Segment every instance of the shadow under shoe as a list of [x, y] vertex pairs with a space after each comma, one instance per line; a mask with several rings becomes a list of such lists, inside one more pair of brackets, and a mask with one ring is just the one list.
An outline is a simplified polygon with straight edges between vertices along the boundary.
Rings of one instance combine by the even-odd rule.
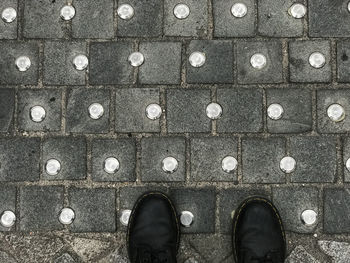
[[262, 263], [266, 262], [277, 263], [283, 263], [285, 258], [285, 252], [286, 248], [284, 228], [279, 214], [274, 205], [267, 199], [260, 197], [252, 197], [243, 202], [236, 211], [233, 221], [233, 232], [232, 241], [234, 258], [237, 263]]
[[136, 203], [130, 216], [127, 234], [127, 241], [129, 258], [131, 263], [149, 262], [156, 263], [164, 263], [162, 262], [176, 263], [176, 256], [179, 246], [180, 228], [176, 211], [174, 206], [170, 199], [164, 194], [160, 192], [151, 192], [141, 196]]

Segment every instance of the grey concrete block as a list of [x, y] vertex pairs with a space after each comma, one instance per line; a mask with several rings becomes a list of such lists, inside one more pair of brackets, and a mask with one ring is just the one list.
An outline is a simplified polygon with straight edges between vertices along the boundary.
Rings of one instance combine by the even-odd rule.
[[0, 133], [5, 132], [10, 132], [13, 128], [14, 111], [15, 107], [15, 90], [13, 89], [0, 89]]
[[350, 41], [341, 41], [337, 43], [337, 77], [339, 82], [350, 82], [350, 58], [349, 60], [350, 54]]
[[344, 137], [346, 138], [343, 138], [343, 149], [342, 147], [343, 155], [343, 161], [344, 177], [344, 181], [346, 182], [350, 182], [350, 171], [347, 169], [346, 164], [347, 161], [350, 157], [350, 139], [348, 137]]
[[[17, 18], [16, 18], [13, 22], [9, 23], [4, 22], [1, 18], [0, 20], [0, 39], [16, 39], [17, 37]], [[0, 14], [2, 13], [4, 9], [9, 8], [14, 8], [17, 12], [17, 16], [18, 17], [18, 9], [17, 11], [18, 2], [17, 0], [2, 0], [0, 4]]]
[[[16, 191], [17, 193], [16, 187], [13, 186], [3, 185], [0, 188], [0, 201], [1, 199], [0, 206], [0, 216], [2, 215], [4, 211], [11, 211], [16, 214]], [[0, 226], [0, 232], [14, 230], [16, 225], [16, 223], [10, 228], [6, 228], [1, 225]]]

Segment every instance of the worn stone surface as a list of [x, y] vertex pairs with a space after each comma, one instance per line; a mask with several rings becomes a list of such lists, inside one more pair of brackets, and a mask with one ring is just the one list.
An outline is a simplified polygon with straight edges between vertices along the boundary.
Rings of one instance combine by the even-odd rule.
[[324, 240], [320, 240], [318, 243], [321, 250], [332, 258], [332, 262], [337, 263], [345, 263], [349, 260], [350, 254], [350, 244], [346, 242], [328, 241]]
[[298, 246], [297, 246], [287, 258], [285, 262], [288, 263], [320, 263], [320, 261], [319, 261], [312, 256], [304, 247], [300, 245]]
[[[8, 187], [1, 186], [0, 189], [0, 201], [1, 199], [0, 208], [0, 216], [2, 215], [4, 211], [11, 211], [16, 214], [16, 189], [14, 186]], [[15, 225], [10, 228], [7, 228], [1, 225], [0, 226], [0, 231], [8, 231], [14, 229], [15, 229]], [[1, 260], [1, 255], [0, 258]]]
[[[2, 20], [0, 20], [0, 39], [16, 39], [17, 37], [17, 20], [16, 18], [13, 22], [9, 23], [7, 23]], [[17, 7], [18, 5], [18, 1], [16, 0], [2, 0], [0, 4], [0, 12], [1, 12], [6, 8], [10, 7], [15, 9], [18, 13]]]
[[350, 42], [348, 41], [338, 41], [337, 44], [337, 77], [339, 82], [350, 82], [350, 62], [349, 58], [350, 54]]
[[0, 113], [1, 111], [0, 118], [0, 132], [9, 132], [12, 130], [13, 126], [13, 116], [15, 108], [15, 90], [11, 89], [0, 89]]

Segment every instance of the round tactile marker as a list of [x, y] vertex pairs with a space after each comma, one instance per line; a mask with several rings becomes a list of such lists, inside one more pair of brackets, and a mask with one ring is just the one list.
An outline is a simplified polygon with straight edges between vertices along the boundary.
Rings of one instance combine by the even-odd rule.
[[230, 173], [234, 171], [237, 167], [238, 163], [236, 159], [232, 156], [226, 156], [222, 161], [222, 168], [226, 173]]
[[176, 18], [180, 19], [184, 19], [188, 17], [190, 13], [190, 11], [189, 7], [185, 4], [177, 4], [174, 8], [173, 12]]
[[60, 223], [65, 224], [63, 225], [68, 225], [72, 223], [74, 221], [75, 217], [75, 212], [70, 208], [63, 208], [60, 213], [59, 218]]
[[138, 52], [133, 52], [133, 53], [129, 55], [128, 60], [130, 64], [134, 67], [136, 67], [141, 66], [144, 62], [144, 57], [142, 53]]
[[117, 10], [118, 15], [121, 19], [126, 20], [131, 19], [134, 15], [134, 9], [131, 5], [127, 4], [123, 4], [119, 6]]
[[102, 105], [98, 103], [94, 103], [90, 105], [88, 109], [89, 114], [90, 118], [91, 118], [95, 120], [99, 119], [103, 116], [104, 112], [104, 109]]
[[293, 17], [299, 19], [299, 18], [303, 18], [306, 15], [307, 9], [304, 5], [299, 3], [296, 3], [292, 5], [289, 10], [289, 14]]
[[74, 7], [71, 5], [66, 5], [62, 7], [60, 11], [60, 15], [62, 19], [68, 21], [72, 19], [75, 15], [76, 12]]
[[22, 72], [26, 71], [30, 68], [31, 64], [31, 62], [29, 58], [30, 57], [25, 56], [21, 56], [17, 58], [15, 62], [17, 69]]
[[349, 13], [350, 11], [350, 3], [349, 1], [347, 6]]
[[9, 210], [7, 210], [3, 212], [0, 219], [0, 222], [2, 226], [8, 228], [14, 225], [16, 218], [15, 214], [11, 211]]
[[117, 158], [113, 157], [109, 157], [105, 159], [104, 164], [104, 171], [110, 174], [112, 174], [118, 171], [120, 166], [120, 164]]
[[304, 225], [309, 226], [314, 225], [316, 223], [317, 219], [317, 213], [313, 210], [304, 210], [301, 214], [301, 220]]
[[325, 57], [322, 53], [318, 52], [313, 52], [309, 57], [309, 63], [312, 67], [317, 68], [315, 69], [321, 68], [325, 65], [326, 61]]
[[346, 167], [349, 172], [350, 172], [350, 158], [348, 158], [346, 162]]
[[161, 107], [157, 104], [149, 104], [146, 108], [146, 115], [150, 120], [154, 120], [159, 119], [162, 113], [162, 111]]
[[290, 173], [294, 171], [296, 166], [296, 162], [294, 158], [289, 156], [285, 156], [287, 157], [282, 158], [280, 162], [280, 168], [283, 172], [288, 173]]
[[335, 122], [339, 122], [343, 120], [344, 120], [345, 116], [345, 111], [343, 107], [339, 104], [333, 104], [329, 106], [327, 110], [327, 114], [330, 119]]
[[231, 13], [234, 17], [239, 18], [240, 18], [244, 17], [247, 13], [248, 10], [246, 5], [242, 3], [235, 3], [231, 8]]
[[176, 171], [178, 167], [178, 161], [173, 157], [167, 157], [163, 159], [162, 163], [162, 167], [163, 171], [168, 173], [172, 173]]
[[180, 221], [182, 225], [182, 226], [186, 227], [190, 227], [193, 223], [194, 219], [194, 215], [189, 211], [182, 211], [180, 217]]
[[222, 114], [222, 107], [217, 103], [210, 103], [206, 108], [206, 113], [208, 118], [215, 120], [220, 118]]
[[191, 66], [196, 67], [200, 67], [204, 65], [206, 61], [206, 57], [205, 53], [201, 52], [194, 52], [190, 54], [189, 61], [191, 65]]
[[261, 69], [265, 67], [267, 63], [267, 59], [266, 58], [263, 54], [258, 53], [253, 55], [252, 54], [250, 61], [251, 66], [256, 69]]
[[279, 104], [275, 103], [273, 104], [272, 104], [268, 107], [267, 112], [268, 117], [273, 120], [277, 120], [281, 118], [284, 112], [283, 107]]
[[7, 7], [9, 8], [6, 8], [2, 11], [1, 16], [2, 20], [7, 23], [11, 23], [12, 22], [16, 19], [17, 15], [17, 13], [15, 9], [11, 7]]
[[54, 176], [52, 175], [56, 175], [60, 172], [61, 168], [61, 165], [59, 161], [55, 159], [49, 159], [46, 163], [45, 170], [46, 168], [46, 173], [49, 175]]
[[30, 110], [30, 117], [33, 122], [41, 122], [45, 119], [46, 115], [46, 113], [45, 109], [41, 106], [33, 106]]
[[130, 210], [123, 210], [121, 215], [120, 217], [120, 221], [122, 225], [127, 226], [128, 226], [128, 224], [130, 217], [132, 211]]
[[89, 62], [87, 57], [84, 55], [79, 55], [74, 58], [73, 63], [76, 69], [81, 71], [82, 70], [83, 70], [87, 68]]

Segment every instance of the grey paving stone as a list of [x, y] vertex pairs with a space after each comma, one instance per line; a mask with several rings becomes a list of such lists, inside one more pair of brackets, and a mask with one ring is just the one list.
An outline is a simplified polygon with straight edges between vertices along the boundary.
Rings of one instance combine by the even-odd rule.
[[[76, 88], [72, 88], [68, 90], [67, 99], [67, 110], [66, 119], [67, 131], [72, 132], [97, 133], [107, 133], [109, 130], [109, 123], [110, 91], [107, 89], [96, 89]], [[102, 105], [104, 110], [103, 116], [98, 119], [94, 119], [90, 118], [88, 110], [89, 106], [93, 103], [98, 103]]]
[[[31, 84], [35, 85], [38, 81], [38, 77], [39, 51], [38, 44], [33, 42], [23, 42], [8, 41], [0, 43], [0, 84], [5, 84], [20, 85]], [[21, 56], [26, 56], [31, 60], [31, 65], [28, 70], [24, 72], [20, 72], [17, 68], [15, 63], [16, 59]]]
[[94, 85], [98, 84], [102, 84], [106, 85], [110, 84], [128, 84], [132, 83], [133, 74], [133, 70], [131, 65], [129, 64], [128, 59], [129, 55], [133, 52], [132, 44], [127, 42], [92, 42], [90, 45], [90, 55], [89, 78], [89, 82]]
[[[8, 210], [14, 212], [16, 215], [16, 187], [12, 186], [3, 185], [1, 186], [0, 187], [0, 201], [1, 199], [0, 206], [0, 217], [3, 213], [3, 212]], [[13, 229], [15, 229], [15, 225], [10, 228], [7, 228], [3, 227], [0, 223], [0, 232], [3, 231], [7, 231]], [[0, 258], [1, 260], [1, 256]]]
[[60, 17], [60, 9], [65, 5], [66, 1], [64, 0], [56, 0], [54, 1], [50, 0], [36, 1], [28, 0], [24, 0], [24, 6], [23, 29], [23, 36], [26, 38], [63, 38], [64, 35], [65, 23]]
[[[119, 139], [115, 140], [107, 139], [102, 139], [94, 140], [92, 146], [92, 180], [97, 181], [135, 181], [136, 177], [135, 173], [136, 161], [136, 148], [135, 139]], [[104, 171], [104, 164], [105, 158], [113, 157], [118, 159], [120, 166], [119, 170], [115, 174], [110, 174]]]
[[0, 139], [0, 181], [9, 181], [13, 182], [20, 181], [35, 181], [39, 180], [39, 163], [38, 161], [40, 157], [40, 138], [11, 138], [6, 138]]
[[250, 197], [255, 196], [260, 196], [268, 198], [270, 197], [270, 193], [264, 188], [259, 187], [255, 187], [250, 189], [238, 188], [232, 188], [220, 190], [219, 195], [219, 219], [220, 233], [231, 234], [232, 230], [232, 221], [234, 212], [244, 200]]
[[332, 258], [332, 262], [337, 263], [347, 263], [347, 262], [350, 257], [350, 244], [346, 242], [341, 242], [325, 240], [318, 241], [318, 243], [321, 250], [326, 254]]
[[344, 133], [350, 131], [350, 120], [345, 114], [345, 118], [339, 122], [335, 122], [330, 119], [327, 114], [327, 110], [330, 105], [335, 104], [340, 104], [344, 109], [346, 114], [348, 113], [348, 109], [350, 109], [350, 90], [343, 89], [336, 90], [332, 89], [317, 90], [317, 128], [320, 133]]
[[311, 226], [307, 226], [302, 223], [301, 219], [301, 215], [303, 211], [308, 210], [312, 210], [319, 214], [318, 193], [318, 189], [315, 187], [299, 187], [294, 186], [290, 187], [274, 187], [272, 193], [273, 191], [273, 202], [279, 212], [283, 222], [286, 231], [291, 231], [301, 233], [312, 233], [322, 220], [319, 216], [318, 221], [315, 225]]
[[115, 216], [116, 202], [115, 189], [103, 188], [86, 189], [80, 188], [70, 188], [68, 191], [70, 207], [74, 210], [76, 215], [75, 219], [70, 227], [71, 231], [76, 232], [116, 232]]
[[222, 160], [227, 156], [232, 156], [237, 159], [237, 152], [238, 142], [237, 138], [219, 137], [209, 137], [205, 138], [192, 138], [190, 142], [191, 144], [191, 176], [193, 181], [237, 181], [237, 169], [229, 173], [225, 172], [222, 168]]
[[[190, 42], [187, 51], [187, 66], [186, 81], [189, 83], [233, 83], [233, 65], [234, 61], [233, 50], [233, 45], [231, 41], [217, 40], [194, 40]], [[206, 61], [204, 65], [200, 67], [194, 67], [190, 65], [189, 59], [190, 55], [194, 52], [200, 52], [205, 53]]]
[[221, 118], [217, 120], [217, 132], [258, 132], [262, 130], [263, 126], [263, 94], [261, 88], [251, 88], [218, 88], [217, 93], [217, 101], [222, 107], [223, 112]]
[[[237, 74], [238, 84], [260, 83], [282, 83], [282, 46], [280, 41], [260, 41], [248, 42], [238, 41], [236, 50], [237, 58]], [[261, 53], [266, 57], [267, 63], [265, 67], [261, 69], [256, 69], [251, 66], [250, 61], [251, 57], [257, 53]]]
[[280, 161], [285, 155], [285, 138], [280, 138], [274, 137], [272, 138], [244, 138], [242, 141], [242, 163], [243, 183], [284, 183], [286, 180], [285, 175], [279, 167]]
[[15, 106], [15, 90], [13, 89], [0, 89], [0, 133], [5, 132], [10, 132], [13, 128], [13, 117]]
[[[214, 29], [214, 37], [250, 37], [255, 35], [256, 27], [256, 13], [255, 0], [217, 0], [213, 2]], [[244, 3], [247, 7], [247, 13], [244, 17], [240, 18], [235, 18], [230, 11], [232, 6], [236, 3]]]
[[144, 56], [145, 61], [143, 65], [139, 68], [139, 82], [142, 84], [180, 84], [181, 72], [181, 42], [144, 42], [139, 45], [139, 50]]
[[179, 214], [183, 211], [190, 211], [194, 216], [193, 223], [189, 228], [182, 227], [181, 230], [184, 233], [214, 233], [215, 229], [215, 218], [216, 200], [216, 196], [215, 189], [210, 187], [205, 188], [185, 188], [174, 188], [170, 189], [169, 194], [175, 205], [176, 209]]
[[[43, 179], [48, 180], [81, 180], [86, 178], [86, 169], [87, 149], [86, 142], [85, 138], [81, 137], [49, 137], [43, 140], [43, 144], [42, 155], [43, 161], [42, 165], [43, 173]], [[55, 159], [59, 161], [61, 165], [61, 171], [56, 175], [51, 175], [47, 174], [46, 169], [46, 162], [51, 159]]]
[[206, 112], [206, 108], [209, 103], [211, 103], [210, 90], [208, 89], [167, 89], [166, 94], [167, 106], [166, 111], [168, 132], [172, 133], [187, 132], [211, 132], [211, 120], [207, 117]]
[[337, 43], [337, 77], [339, 82], [350, 82], [350, 58], [349, 60], [350, 54], [350, 41], [342, 41]]
[[[329, 41], [316, 40], [318, 41], [295, 41], [289, 42], [289, 66], [290, 82], [310, 82], [314, 83], [321, 82], [331, 82], [331, 67], [330, 62], [331, 58], [330, 53], [330, 45]], [[321, 68], [313, 68], [309, 63], [309, 56], [314, 52], [318, 52], [322, 53], [326, 57], [326, 61], [325, 65]]]
[[[18, 129], [26, 131], [61, 131], [61, 91], [56, 89], [41, 89], [31, 90], [18, 90], [18, 111], [17, 109], [18, 117]], [[30, 116], [31, 108], [35, 106], [40, 106], [44, 108], [46, 113], [44, 120], [40, 122], [34, 122]]]
[[308, 0], [309, 12], [309, 35], [312, 37], [350, 37], [350, 29], [348, 26], [350, 22], [350, 18], [348, 8], [347, 10], [348, 1], [319, 0]]
[[160, 132], [160, 123], [159, 119], [153, 120], [149, 119], [146, 114], [146, 110], [147, 106], [154, 103], [159, 104], [159, 88], [141, 88], [129, 88], [127, 89], [116, 89], [116, 111], [115, 130], [118, 132]]
[[311, 137], [290, 137], [289, 149], [290, 155], [297, 161], [296, 169], [291, 176], [291, 182], [312, 182], [316, 183], [325, 182], [334, 182], [336, 171], [337, 156], [336, 155], [336, 139], [333, 137], [318, 137], [315, 136]]
[[15, 260], [14, 257], [13, 258], [10, 254], [3, 251], [0, 251], [0, 258], [1, 262], [12, 263], [16, 263], [19, 262]]
[[163, 0], [121, 0], [117, 2], [119, 6], [123, 4], [127, 4], [131, 5], [134, 9], [134, 15], [131, 19], [127, 20], [123, 20], [118, 17], [117, 34], [118, 36], [129, 37], [156, 37], [162, 35], [163, 19]]
[[273, 120], [267, 117], [267, 127], [269, 132], [274, 133], [295, 133], [308, 132], [312, 130], [312, 97], [311, 90], [299, 88], [287, 88], [279, 89], [266, 89], [267, 107], [275, 103], [280, 104], [283, 108], [284, 112], [280, 120]]
[[[0, 39], [16, 39], [17, 37], [17, 17], [13, 22], [9, 23], [4, 22], [1, 18], [0, 22]], [[17, 8], [18, 2], [17, 0], [4, 0], [0, 2], [0, 15], [3, 11], [3, 10], [10, 7], [13, 8], [18, 12]]]
[[336, 234], [344, 234], [350, 232], [350, 223], [347, 219], [350, 213], [350, 194], [349, 189], [344, 187], [345, 188], [328, 188], [324, 189], [324, 219], [323, 229], [325, 233]]
[[[295, 2], [294, 0], [267, 0], [263, 1], [258, 1], [258, 31], [260, 35], [272, 37], [293, 37], [302, 36], [303, 32], [303, 25], [304, 19], [297, 19], [291, 16], [288, 11], [289, 9]], [[299, 1], [302, 3], [305, 1]]]
[[285, 263], [320, 263], [320, 261], [316, 260], [303, 246], [299, 245], [298, 245], [286, 259]]
[[[186, 147], [185, 142], [185, 138], [179, 137], [152, 137], [150, 138], [143, 138], [141, 142], [141, 177], [142, 181], [152, 181], [156, 182], [167, 181], [185, 181], [185, 151]], [[162, 170], [162, 160], [167, 157], [174, 157], [178, 162], [178, 166], [177, 170], [170, 174]]]
[[50, 42], [45, 42], [44, 51], [44, 61], [43, 65], [44, 79], [44, 84], [51, 85], [85, 85], [85, 70], [81, 71], [75, 69], [73, 62], [74, 58], [79, 55], [86, 55], [86, 44], [82, 42], [63, 42], [54, 41]]
[[[177, 0], [164, 0], [164, 31], [165, 35], [170, 36], [184, 36], [203, 37], [207, 35], [208, 21], [208, 15], [207, 0], [187, 0], [183, 1]], [[186, 4], [190, 10], [190, 14], [187, 18], [183, 19], [179, 19], [175, 17], [174, 12], [174, 7], [178, 4]]]
[[74, 38], [114, 38], [114, 30], [113, 26], [114, 20], [114, 0], [101, 0], [97, 1], [93, 0], [74, 0], [74, 6], [76, 10], [76, 14], [72, 21], [72, 34]]
[[346, 167], [346, 163], [347, 161], [350, 157], [350, 140], [347, 136], [346, 138], [343, 138], [343, 150], [342, 148], [343, 154], [343, 161], [344, 167], [343, 165], [344, 171], [344, 181], [346, 182], [350, 182], [350, 172]]
[[20, 219], [19, 223], [21, 231], [38, 231], [59, 230], [63, 229], [63, 225], [59, 222], [58, 217], [60, 211], [63, 207], [64, 191], [63, 186], [29, 186], [25, 187], [20, 187]]
[[70, 254], [66, 253], [63, 254], [55, 259], [54, 262], [55, 263], [72, 263], [76, 262], [72, 257]]

